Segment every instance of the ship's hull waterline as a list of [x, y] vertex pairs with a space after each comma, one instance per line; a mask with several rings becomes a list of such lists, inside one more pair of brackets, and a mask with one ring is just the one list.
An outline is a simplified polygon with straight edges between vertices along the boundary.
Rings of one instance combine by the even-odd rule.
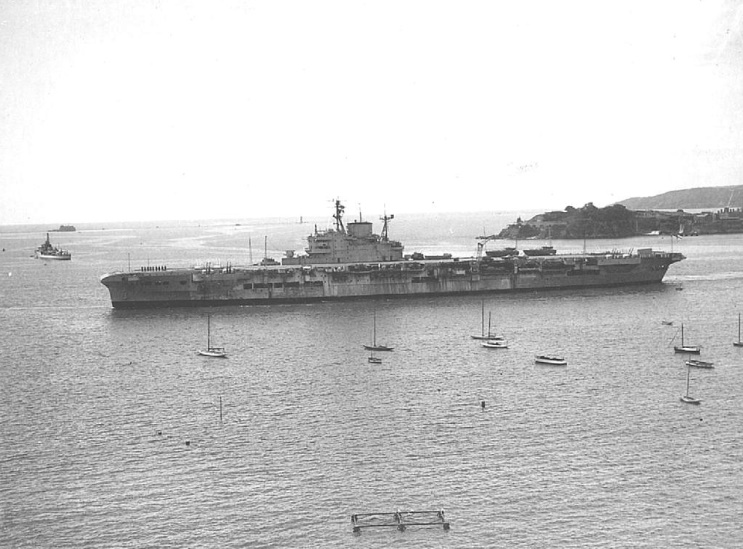
[[268, 267], [168, 269], [113, 273], [102, 276], [100, 281], [109, 289], [113, 307], [120, 308], [192, 307], [231, 305], [255, 305], [362, 299], [474, 294], [560, 289], [622, 286], [660, 283], [670, 265], [684, 258], [681, 254], [642, 250], [637, 254], [590, 254], [555, 256], [547, 258], [518, 258], [505, 260], [475, 259], [426, 262], [408, 260], [369, 264], [272, 266]]
[[64, 253], [60, 254], [56, 254], [52, 255], [48, 254], [38, 254], [35, 256], [39, 259], [50, 260], [71, 260], [71, 254]]

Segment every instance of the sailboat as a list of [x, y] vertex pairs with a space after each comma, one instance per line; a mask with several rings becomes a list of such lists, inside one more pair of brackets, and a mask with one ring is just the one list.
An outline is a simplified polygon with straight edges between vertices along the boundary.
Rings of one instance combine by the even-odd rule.
[[[484, 300], [481, 307], [481, 335], [471, 335], [471, 338], [477, 340], [484, 340], [489, 338], [489, 334], [486, 336], [485, 329], [485, 324], [484, 317], [485, 319], [484, 310]], [[490, 324], [489, 327], [490, 330]]]
[[226, 353], [224, 347], [212, 347], [210, 339], [210, 316], [208, 316], [207, 346], [206, 350], [199, 350], [197, 354], [204, 356], [222, 358], [226, 358]]
[[737, 347], [743, 347], [743, 341], [741, 341], [741, 316], [739, 313], [738, 318], [738, 340], [737, 342], [733, 342], [733, 345]]
[[681, 396], [680, 399], [683, 402], [691, 404], [700, 404], [701, 400], [694, 398], [689, 395], [690, 375], [691, 367], [687, 367], [687, 378], [686, 391], [685, 395]]
[[481, 346], [486, 348], [493, 349], [501, 349], [508, 348], [508, 342], [501, 337], [493, 339], [489, 339], [481, 342]]
[[[374, 312], [373, 329], [373, 333], [372, 344], [368, 345], [364, 344], [363, 347], [364, 349], [372, 351], [392, 351], [394, 348], [377, 344], [376, 337], [376, 311]], [[371, 356], [369, 362], [372, 362]], [[378, 360], [381, 362], [381, 359]]]
[[682, 323], [681, 328], [681, 346], [674, 346], [674, 351], [677, 353], [700, 354], [701, 350], [701, 347], [696, 345], [686, 345], [684, 341], [684, 326]]
[[[506, 340], [502, 336], [497, 336], [492, 332], [491, 327], [491, 313], [489, 313], [488, 320], [488, 333], [482, 337], [476, 338], [486, 340], [481, 342], [481, 346], [488, 348], [507, 348], [508, 344]], [[483, 332], [484, 335], [484, 329]]]
[[495, 335], [491, 329], [491, 321], [492, 315], [490, 312], [488, 315], [488, 329], [487, 333], [485, 332], [484, 311], [484, 300], [482, 304], [481, 321], [481, 335], [471, 335], [471, 338], [477, 340], [503, 340], [503, 338]]

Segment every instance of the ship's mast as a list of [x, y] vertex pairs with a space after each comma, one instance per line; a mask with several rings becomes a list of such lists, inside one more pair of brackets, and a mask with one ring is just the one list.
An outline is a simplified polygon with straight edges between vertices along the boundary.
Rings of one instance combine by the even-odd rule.
[[345, 233], [345, 230], [342, 218], [345, 207], [341, 203], [339, 199], [335, 199], [335, 213], [333, 217], [335, 220], [336, 231], [340, 232]]
[[381, 240], [385, 242], [388, 241], [388, 221], [394, 219], [394, 215], [392, 215], [386, 216], [386, 211], [384, 216], [379, 219], [383, 221], [383, 226], [381, 234]]

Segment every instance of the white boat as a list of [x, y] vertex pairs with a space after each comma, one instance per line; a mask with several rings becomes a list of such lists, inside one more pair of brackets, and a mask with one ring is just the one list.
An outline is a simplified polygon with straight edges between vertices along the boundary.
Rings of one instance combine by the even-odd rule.
[[741, 316], [739, 313], [738, 318], [738, 340], [737, 342], [733, 342], [733, 345], [737, 347], [743, 347], [743, 341], [741, 341]]
[[199, 355], [218, 358], [226, 358], [226, 352], [224, 347], [215, 347], [211, 345], [210, 336], [210, 316], [208, 316], [207, 347], [204, 351], [204, 349], [198, 351]]
[[[364, 349], [372, 351], [392, 351], [394, 348], [383, 345], [377, 344], [376, 337], [376, 311], [374, 312], [373, 329], [373, 336], [371, 345], [363, 345]], [[370, 358], [370, 362], [372, 362], [371, 357]], [[381, 359], [378, 360], [381, 362]]]
[[700, 404], [701, 400], [695, 398], [689, 395], [690, 378], [690, 374], [691, 368], [687, 366], [687, 378], [686, 391], [685, 395], [681, 396], [680, 399], [683, 402], [691, 404]]
[[535, 358], [535, 363], [541, 364], [554, 365], [558, 365], [562, 366], [567, 365], [567, 360], [563, 357], [552, 356], [542, 355], [537, 355]]
[[685, 344], [684, 337], [684, 326], [685, 325], [681, 324], [681, 346], [674, 346], [674, 350], [676, 353], [701, 354], [701, 347], [696, 345], [689, 345]]
[[691, 367], [700, 368], [710, 369], [714, 367], [712, 362], [702, 361], [703, 360], [690, 359], [685, 362], [687, 366]]
[[505, 339], [501, 338], [495, 339], [489, 339], [481, 342], [481, 346], [487, 348], [493, 349], [497, 349], [508, 348], [508, 343]]

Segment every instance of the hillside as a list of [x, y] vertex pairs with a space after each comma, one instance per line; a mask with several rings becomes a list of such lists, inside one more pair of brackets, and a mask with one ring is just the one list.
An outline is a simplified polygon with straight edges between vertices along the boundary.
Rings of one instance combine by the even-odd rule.
[[736, 186], [714, 187], [702, 187], [673, 191], [650, 197], [636, 197], [617, 202], [629, 209], [636, 210], [701, 209], [743, 208], [743, 185]]
[[496, 238], [519, 240], [528, 239], [539, 239], [622, 238], [641, 235], [659, 234], [690, 235], [743, 233], [743, 208], [723, 208], [714, 212], [706, 211], [699, 213], [686, 212], [681, 209], [631, 210], [619, 203], [601, 209], [589, 203], [581, 208], [566, 207], [565, 211], [552, 211], [537, 215], [526, 221], [519, 218], [499, 233]]

